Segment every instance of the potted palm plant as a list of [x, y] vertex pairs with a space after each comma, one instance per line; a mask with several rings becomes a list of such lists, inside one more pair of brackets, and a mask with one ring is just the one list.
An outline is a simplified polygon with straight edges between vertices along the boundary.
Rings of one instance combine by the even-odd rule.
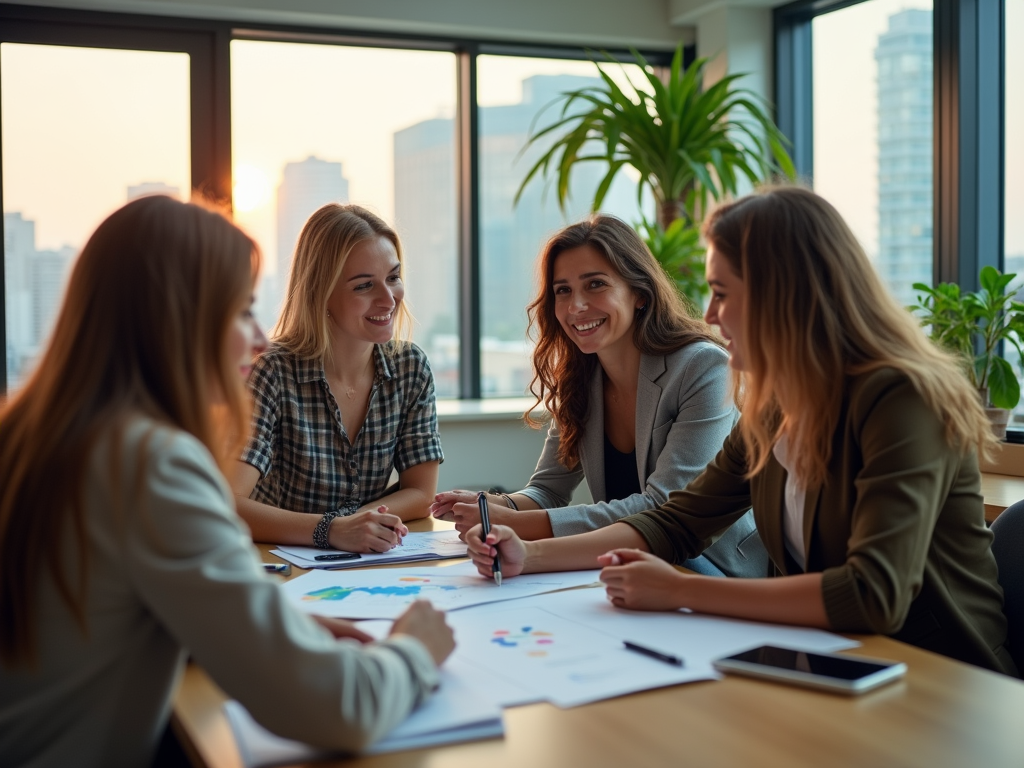
[[922, 325], [929, 327], [931, 337], [936, 343], [960, 356], [965, 362], [964, 368], [988, 411], [997, 438], [1004, 439], [1010, 412], [1020, 401], [1020, 386], [1012, 366], [1000, 353], [1000, 343], [1012, 348], [1024, 371], [1024, 351], [1021, 346], [1024, 330], [1024, 304], [1015, 300], [1016, 289], [1008, 289], [1016, 274], [1004, 274], [989, 265], [980, 271], [980, 291], [962, 292], [956, 283], [942, 283], [933, 288], [922, 283], [915, 283], [913, 287], [919, 292], [917, 304], [910, 308], [918, 317]]
[[[698, 301], [703, 294], [684, 287], [694, 273], [693, 264], [703, 258], [696, 231], [710, 201], [737, 194], [743, 179], [754, 185], [777, 175], [795, 176], [793, 164], [785, 148], [786, 140], [768, 115], [767, 105], [758, 95], [734, 85], [743, 75], [728, 75], [707, 88], [703, 87], [707, 59], [697, 59], [688, 68], [682, 65], [683, 49], [678, 47], [664, 78], [637, 50], [632, 53], [642, 75], [640, 87], [633, 83], [626, 68], [610, 57], [608, 63], [595, 64], [603, 84], [567, 92], [546, 108], [562, 103], [556, 120], [532, 132], [526, 146], [537, 145], [547, 148], [527, 172], [516, 195], [517, 203], [527, 185], [537, 176], [552, 179], [563, 211], [568, 200], [572, 169], [579, 163], [605, 163], [608, 169], [594, 192], [591, 208], [598, 211], [616, 175], [627, 165], [638, 173], [638, 200], [648, 190], [656, 204], [656, 222], [642, 222], [640, 232], [687, 296]], [[625, 87], [611, 77], [604, 67], [618, 65], [622, 70]], [[673, 223], [681, 219], [683, 223], [672, 229]]]

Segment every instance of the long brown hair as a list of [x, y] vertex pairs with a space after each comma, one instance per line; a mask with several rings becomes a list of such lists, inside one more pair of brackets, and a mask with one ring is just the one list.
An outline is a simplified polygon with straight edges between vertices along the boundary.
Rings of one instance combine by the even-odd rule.
[[[633, 342], [643, 354], [666, 355], [696, 341], [720, 343], [705, 323], [690, 316], [679, 294], [665, 272], [632, 227], [614, 216], [595, 214], [586, 220], [566, 227], [549, 240], [539, 258], [540, 287], [536, 298], [528, 307], [530, 334], [537, 337], [533, 356], [534, 376], [529, 390], [537, 399], [535, 406], [543, 403], [558, 425], [560, 437], [558, 458], [567, 468], [575, 468], [579, 462], [579, 446], [589, 405], [590, 382], [598, 363], [596, 354], [584, 354], [566, 334], [556, 318], [553, 283], [554, 263], [562, 252], [588, 245], [603, 256], [643, 303], [636, 313], [633, 326]], [[525, 414], [526, 422], [536, 427], [541, 425], [531, 415], [532, 409]]]
[[[154, 195], [131, 202], [109, 216], [92, 235], [75, 263], [52, 335], [33, 375], [0, 412], [0, 629], [0, 661], [9, 664], [33, 662], [37, 635], [35, 596], [44, 569], [50, 574], [60, 595], [84, 632], [86, 580], [84, 489], [93, 447], [113, 429], [112, 450], [117, 456], [123, 428], [137, 413], [194, 435], [213, 453], [223, 470], [231, 466], [247, 433], [250, 405], [235, 362], [226, 360], [223, 351], [228, 327], [250, 297], [259, 259], [255, 243], [222, 216], [201, 206]], [[69, 527], [78, 546], [76, 591], [62, 565], [61, 532]], [[115, 499], [118, 507], [131, 513], [133, 499]]]
[[[271, 339], [299, 358], [323, 360], [330, 352], [330, 334], [327, 318], [327, 302], [341, 275], [349, 254], [360, 242], [383, 236], [394, 246], [401, 266], [401, 274], [404, 280], [404, 258], [398, 235], [384, 220], [360, 206], [331, 203], [321, 207], [310, 216], [300, 233], [290, 272], [288, 288], [280, 316], [271, 334]], [[397, 342], [407, 339], [412, 318], [404, 300], [396, 310], [394, 325]]]
[[995, 442], [979, 399], [954, 359], [929, 341], [915, 320], [887, 291], [849, 227], [831, 204], [807, 189], [776, 185], [716, 209], [705, 223], [705, 239], [744, 282], [744, 372], [734, 376], [734, 391], [743, 390], [741, 428], [749, 456], [750, 476], [764, 468], [777, 436], [785, 431], [796, 463], [795, 474], [806, 487], [819, 486], [825, 478], [847, 378], [886, 367], [902, 371], [944, 425], [948, 444], [984, 452]]

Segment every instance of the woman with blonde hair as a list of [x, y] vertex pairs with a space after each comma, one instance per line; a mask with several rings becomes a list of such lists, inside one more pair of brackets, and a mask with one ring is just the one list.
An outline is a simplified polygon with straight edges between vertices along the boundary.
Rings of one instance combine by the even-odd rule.
[[[644, 610], [691, 610], [755, 620], [811, 626], [846, 632], [879, 633], [980, 666], [1015, 675], [1014, 664], [1005, 648], [1006, 620], [979, 489], [978, 455], [994, 443], [984, 411], [956, 361], [930, 343], [913, 318], [890, 297], [846, 223], [829, 203], [806, 189], [777, 186], [721, 207], [706, 222], [707, 278], [714, 294], [705, 318], [728, 339], [735, 389], [744, 393], [741, 419], [705, 472], [659, 507], [598, 531], [553, 541], [521, 542], [509, 528], [498, 528], [483, 542], [477, 527], [466, 537], [480, 572], [488, 576], [492, 556], [500, 550], [504, 574], [605, 566], [601, 577], [615, 606]], [[777, 578], [726, 581], [685, 574], [669, 565], [693, 556], [751, 506]]]
[[291, 606], [261, 565], [221, 471], [232, 466], [250, 421], [244, 378], [264, 339], [250, 312], [258, 256], [253, 242], [218, 213], [163, 197], [148, 197], [129, 203], [104, 221], [89, 240], [74, 267], [51, 340], [30, 380], [0, 411], [0, 762], [5, 766], [149, 766], [168, 719], [172, 696], [188, 651], [227, 693], [243, 702], [261, 723], [282, 735], [341, 750], [357, 750], [397, 724], [438, 682], [436, 667], [452, 650], [452, 636], [441, 615], [422, 602], [399, 620], [389, 640], [364, 647], [334, 638], [371, 639], [346, 621], [311, 618]]
[[[255, 540], [363, 552], [385, 552], [398, 544], [407, 530], [403, 521], [424, 517], [436, 489], [438, 466], [443, 457], [437, 427], [433, 378], [424, 352], [401, 337], [409, 321], [402, 278], [402, 250], [397, 234], [379, 217], [356, 205], [327, 204], [312, 214], [299, 236], [284, 305], [269, 348], [256, 360], [249, 382], [255, 403], [252, 434], [233, 482], [240, 514], [251, 527]], [[398, 489], [387, 488], [393, 468], [398, 471]]]
[[[553, 417], [543, 452], [528, 486], [515, 494], [489, 495], [491, 521], [511, 527], [524, 539], [562, 537], [607, 526], [622, 518], [663, 504], [671, 491], [687, 486], [717, 453], [737, 417], [728, 389], [728, 357], [706, 323], [691, 317], [667, 275], [632, 227], [612, 216], [594, 215], [555, 234], [539, 257], [540, 288], [528, 311], [538, 340], [533, 355], [535, 374], [532, 391]], [[706, 575], [765, 576], [769, 562], [748, 513], [702, 554], [685, 565]], [[464, 490], [438, 494], [431, 509], [435, 516], [452, 519], [463, 534], [480, 521], [475, 495]], [[572, 494], [585, 477], [594, 503], [571, 505]]]

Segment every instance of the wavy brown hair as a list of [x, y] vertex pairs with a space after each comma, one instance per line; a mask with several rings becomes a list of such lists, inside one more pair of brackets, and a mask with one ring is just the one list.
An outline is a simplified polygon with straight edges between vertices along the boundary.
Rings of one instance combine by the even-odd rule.
[[[221, 215], [202, 206], [155, 195], [131, 202], [108, 217], [89, 239], [74, 266], [52, 335], [33, 375], [0, 412], [0, 624], [0, 662], [10, 665], [34, 662], [37, 636], [35, 597], [44, 573], [48, 573], [65, 604], [85, 632], [86, 557], [83, 494], [94, 447], [110, 435], [112, 488], [116, 483], [123, 430], [138, 414], [192, 434], [209, 449], [224, 471], [233, 465], [248, 431], [250, 404], [235, 361], [225, 359], [224, 346], [230, 325], [249, 300], [259, 260], [256, 244]], [[70, 529], [77, 549], [75, 580], [68, 578], [62, 531]], [[113, 500], [121, 514], [131, 514], [138, 496]], [[134, 493], [142, 491], [137, 476]]]
[[742, 319], [745, 371], [734, 375], [734, 391], [743, 390], [741, 428], [749, 458], [749, 477], [764, 468], [777, 436], [784, 431], [796, 461], [795, 474], [807, 488], [824, 482], [834, 433], [837, 427], [847, 378], [887, 367], [902, 372], [945, 426], [945, 436], [950, 445], [983, 452], [996, 443], [978, 397], [955, 359], [932, 344], [909, 312], [899, 305], [886, 289], [851, 230], [832, 205], [809, 190], [792, 186], [769, 187], [715, 210], [705, 224], [705, 239], [744, 283], [745, 312]]
[[537, 296], [528, 307], [530, 335], [537, 340], [533, 355], [534, 376], [529, 390], [538, 400], [524, 416], [528, 424], [537, 428], [542, 424], [530, 415], [542, 402], [558, 426], [560, 435], [558, 458], [567, 468], [574, 469], [579, 464], [579, 445], [588, 411], [590, 382], [599, 363], [596, 354], [584, 354], [567, 335], [555, 315], [555, 296], [552, 283], [555, 261], [562, 252], [585, 246], [591, 247], [607, 259], [615, 271], [644, 303], [636, 312], [633, 327], [633, 343], [643, 354], [666, 355], [696, 341], [720, 342], [705, 323], [690, 316], [681, 297], [664, 270], [632, 227], [614, 216], [595, 214], [586, 220], [566, 227], [551, 238], [541, 253], [538, 266], [540, 287]]
[[[321, 207], [310, 216], [299, 235], [289, 277], [289, 283], [280, 317], [271, 334], [271, 339], [301, 359], [324, 360], [330, 352], [330, 332], [327, 317], [327, 302], [339, 279], [349, 254], [359, 243], [378, 237], [386, 238], [394, 247], [401, 265], [400, 272], [404, 280], [404, 256], [398, 235], [384, 220], [361, 206], [330, 203]], [[411, 316], [404, 299], [395, 310], [395, 339], [399, 342], [406, 340], [411, 326]]]

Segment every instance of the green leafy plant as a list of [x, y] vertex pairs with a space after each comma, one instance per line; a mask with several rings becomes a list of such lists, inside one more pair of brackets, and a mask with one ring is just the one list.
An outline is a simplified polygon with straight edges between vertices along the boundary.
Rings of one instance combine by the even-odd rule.
[[1021, 345], [1024, 332], [1024, 304], [1015, 300], [1015, 290], [1007, 290], [1017, 274], [1002, 274], [995, 268], [986, 265], [980, 272], [980, 291], [963, 293], [956, 283], [942, 283], [933, 288], [922, 283], [915, 283], [913, 287], [920, 292], [917, 303], [910, 308], [918, 317], [923, 325], [929, 327], [931, 337], [936, 343], [962, 357], [972, 384], [982, 391], [987, 390], [989, 402], [996, 408], [1014, 409], [1020, 400], [1020, 386], [1011, 364], [999, 354], [999, 343], [1003, 342], [1014, 349], [1024, 370], [1024, 352]]
[[635, 227], [652, 253], [675, 283], [680, 294], [686, 299], [687, 309], [695, 317], [702, 316], [703, 300], [709, 291], [705, 276], [705, 249], [700, 242], [699, 231], [680, 217], [664, 229], [659, 224], [643, 221]]
[[[630, 81], [628, 70], [606, 54], [608, 63], [594, 63], [604, 84], [567, 92], [551, 104], [563, 103], [557, 120], [530, 134], [526, 147], [536, 144], [548, 147], [526, 175], [516, 195], [516, 203], [534, 176], [554, 177], [559, 205], [565, 209], [573, 166], [584, 162], [606, 163], [607, 169], [593, 196], [592, 209], [598, 211], [614, 179], [624, 166], [630, 166], [639, 174], [638, 201], [648, 189], [656, 201], [658, 222], [665, 231], [679, 217], [698, 224], [709, 202], [737, 192], [741, 177], [755, 184], [780, 173], [792, 178], [796, 173], [785, 147], [786, 140], [767, 114], [767, 104], [752, 91], [735, 87], [740, 74], [728, 75], [705, 89], [703, 85], [707, 59], [699, 59], [688, 67], [682, 67], [682, 45], [675, 52], [664, 83], [658, 73], [637, 50], [631, 51], [645, 81], [643, 90]], [[618, 64], [628, 85], [622, 88], [604, 68]]]

